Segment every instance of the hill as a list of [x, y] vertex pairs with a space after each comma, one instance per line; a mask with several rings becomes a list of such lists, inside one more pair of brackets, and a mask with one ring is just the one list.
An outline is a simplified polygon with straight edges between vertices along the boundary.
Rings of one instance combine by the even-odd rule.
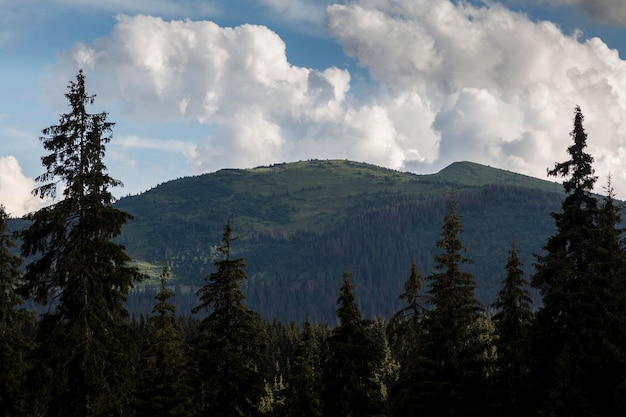
[[[312, 160], [247, 169], [227, 169], [204, 175], [179, 179], [162, 184], [142, 194], [121, 199], [115, 206], [132, 214], [135, 219], [124, 227], [121, 240], [128, 252], [146, 271], [158, 273], [166, 262], [171, 265], [179, 310], [185, 312], [196, 303], [193, 292], [213, 270], [212, 260], [224, 226], [229, 219], [238, 239], [235, 249], [248, 265], [247, 304], [268, 319], [301, 320], [308, 314], [313, 320], [333, 320], [342, 271], [351, 270], [362, 312], [367, 316], [389, 317], [398, 307], [397, 298], [409, 273], [411, 259], [415, 259], [423, 275], [430, 274], [449, 195], [454, 192], [465, 231], [462, 239], [474, 264], [469, 269], [478, 277], [480, 298], [486, 305], [491, 303], [500, 287], [507, 255], [512, 239], [516, 240], [528, 273], [532, 272], [532, 253], [538, 253], [555, 228], [549, 212], [559, 210], [563, 194], [561, 185], [469, 162], [454, 163], [436, 174], [420, 175], [399, 172], [367, 164], [341, 160]], [[149, 311], [154, 301], [144, 286], [128, 300], [133, 311]]]

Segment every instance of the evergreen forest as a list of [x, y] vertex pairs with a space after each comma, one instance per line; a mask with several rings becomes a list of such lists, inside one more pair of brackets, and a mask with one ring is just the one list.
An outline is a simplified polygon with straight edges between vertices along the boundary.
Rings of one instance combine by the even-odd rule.
[[[433, 244], [428, 252], [421, 251], [404, 265], [403, 285], [396, 290], [390, 312], [363, 313], [359, 295], [371, 282], [359, 278], [363, 267], [342, 270], [336, 277], [328, 321], [313, 316], [269, 318], [247, 302], [256, 295], [247, 290], [253, 262], [266, 266], [275, 260], [243, 256], [241, 249], [251, 224], [232, 222], [226, 210], [215, 215], [223, 224], [203, 241], [188, 243], [199, 247], [218, 238], [218, 244], [207, 245], [206, 257], [189, 311], [177, 309], [178, 290], [171, 288], [178, 261], [173, 255], [151, 274], [130, 253], [135, 234], [122, 231], [135, 220], [110, 192], [122, 183], [109, 175], [103, 159], [114, 128], [106, 113], [89, 113], [96, 96], [88, 94], [82, 70], [67, 88], [68, 113], [61, 115], [58, 123], [42, 130], [43, 168], [35, 194], [56, 202], [16, 221], [0, 206], [0, 411], [5, 416], [95, 417], [124, 416], [266, 416], [270, 417], [321, 416], [356, 417], [439, 416], [626, 416], [626, 245], [622, 231], [622, 208], [608, 179], [604, 197], [593, 193], [597, 182], [587, 144], [582, 109], [574, 107], [571, 141], [564, 158], [547, 172], [560, 183], [560, 194], [546, 188], [546, 199], [559, 194], [559, 202], [540, 224], [549, 224], [540, 254], [523, 253], [528, 237], [523, 230], [511, 231], [491, 302], [478, 295], [480, 273], [464, 238], [468, 218], [458, 214], [464, 203], [463, 190], [449, 191], [438, 219], [436, 236], [421, 236], [420, 245]], [[129, 310], [129, 295], [151, 281], [150, 309], [146, 314]], [[467, 163], [447, 174], [467, 176]], [[483, 239], [489, 240], [488, 219], [481, 219], [484, 228]], [[348, 232], [335, 245], [348, 248]], [[389, 182], [385, 199], [398, 193]], [[324, 263], [321, 254], [303, 264]], [[277, 213], [294, 212], [295, 208], [283, 207]], [[265, 303], [282, 301], [277, 297], [266, 297]], [[428, 186], [438, 188], [442, 184], [434, 179]], [[502, 183], [499, 194], [512, 190]], [[351, 214], [335, 211], [334, 218]], [[273, 233], [268, 219], [266, 233]]]

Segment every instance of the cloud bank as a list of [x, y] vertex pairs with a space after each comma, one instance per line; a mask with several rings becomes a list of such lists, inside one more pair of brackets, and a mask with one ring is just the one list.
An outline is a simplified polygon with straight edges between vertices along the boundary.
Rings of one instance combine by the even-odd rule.
[[[271, 163], [289, 158], [318, 139], [317, 134], [335, 132], [326, 125], [340, 126], [345, 113], [343, 107], [351, 76], [345, 71], [334, 68], [318, 71], [291, 65], [287, 60], [284, 43], [277, 34], [263, 26], [245, 25], [233, 28], [223, 28], [211, 22], [174, 21], [167, 22], [159, 18], [144, 16], [130, 17], [122, 16], [110, 37], [100, 40], [92, 45], [79, 45], [65, 57], [50, 85], [55, 89], [64, 84], [59, 81], [78, 66], [85, 68], [94, 91], [104, 91], [99, 97], [119, 102], [123, 112], [131, 118], [146, 120], [195, 121], [211, 126], [211, 134], [204, 143], [197, 144], [190, 160], [199, 172], [225, 166], [246, 166]], [[60, 91], [52, 91], [53, 96], [62, 97]]]
[[[346, 52], [368, 71], [376, 86], [366, 97], [352, 95], [349, 72], [334, 67], [319, 71], [292, 65], [287, 61], [284, 41], [267, 27], [248, 25], [228, 29], [207, 21], [167, 21], [149, 16], [120, 17], [111, 35], [88, 45], [80, 44], [62, 57], [49, 83], [55, 88], [64, 86], [79, 66], [85, 68], [91, 89], [105, 99], [117, 101], [129, 119], [198, 122], [207, 126], [207, 140], [195, 144], [187, 157], [195, 173], [226, 167], [244, 167], [309, 158], [347, 158], [404, 170], [429, 173], [457, 160], [469, 160], [544, 178], [546, 169], [567, 158], [574, 105], [580, 105], [586, 118], [590, 152], [595, 156], [597, 173], [603, 177], [611, 173], [618, 192], [626, 192], [626, 175], [621, 168], [626, 161], [626, 64], [598, 38], [583, 40], [563, 34], [553, 23], [532, 21], [495, 3], [480, 7], [446, 0], [362, 0], [327, 7], [327, 27]], [[62, 97], [63, 90], [55, 90], [54, 97]]]
[[554, 162], [562, 160], [569, 140], [567, 133], [571, 128], [571, 110], [576, 103], [582, 106], [599, 162], [607, 168], [619, 169], [618, 165], [610, 164], [606, 156], [623, 148], [625, 137], [621, 134], [626, 95], [626, 64], [597, 37], [584, 42], [565, 35], [549, 22], [532, 22], [526, 16], [514, 13], [500, 6], [476, 7], [444, 1], [421, 0], [412, 2], [386, 1], [366, 1], [348, 6], [338, 5], [329, 7], [329, 25], [349, 55], [355, 56], [374, 78], [398, 93], [412, 90], [427, 102], [434, 115], [433, 130], [439, 133], [437, 160], [445, 164], [462, 157], [538, 175]]

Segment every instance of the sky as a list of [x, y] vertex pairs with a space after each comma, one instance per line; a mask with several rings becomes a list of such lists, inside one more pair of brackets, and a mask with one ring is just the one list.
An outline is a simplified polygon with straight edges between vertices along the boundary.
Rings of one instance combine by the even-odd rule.
[[42, 129], [59, 123], [59, 116], [69, 109], [64, 95], [81, 68], [85, 72], [87, 92], [97, 95], [90, 112], [108, 112], [108, 120], [116, 123], [104, 160], [111, 175], [125, 184], [111, 190], [116, 197], [141, 193], [169, 180], [230, 168], [246, 168], [310, 159], [347, 159], [420, 174], [435, 173], [455, 161], [470, 161], [558, 182], [545, 174], [555, 163], [568, 160], [575, 105], [582, 108], [589, 152], [594, 158], [598, 193], [605, 189], [609, 176], [618, 198], [626, 199], [626, 33], [626, 2], [620, 0], [121, 0], [0, 0], [0, 202], [12, 216], [21, 216], [48, 203], [30, 194], [44, 170], [40, 160], [45, 153], [40, 139]]

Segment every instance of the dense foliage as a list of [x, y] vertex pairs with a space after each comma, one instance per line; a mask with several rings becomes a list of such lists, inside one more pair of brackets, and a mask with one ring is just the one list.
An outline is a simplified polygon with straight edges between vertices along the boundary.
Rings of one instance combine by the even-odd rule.
[[[103, 158], [113, 125], [106, 121], [106, 113], [90, 114], [85, 109], [94, 99], [86, 93], [82, 71], [69, 86], [70, 113], [61, 116], [60, 124], [44, 130], [43, 145], [51, 153], [41, 159], [47, 171], [37, 179], [44, 183], [35, 191], [45, 197], [54, 197], [57, 184], [62, 184], [63, 199], [30, 215], [21, 234], [22, 258], [11, 252], [14, 237], [7, 227], [8, 216], [0, 206], [0, 408], [6, 416], [266, 416], [270, 417], [369, 416], [623, 416], [626, 410], [626, 246], [622, 236], [620, 208], [610, 184], [601, 202], [593, 193], [593, 158], [585, 152], [586, 140], [581, 109], [576, 108], [568, 161], [556, 164], [550, 174], [562, 177], [565, 195], [560, 211], [552, 213], [555, 231], [536, 260], [536, 272], [527, 281], [518, 240], [524, 234], [510, 230], [508, 258], [499, 265], [499, 290], [490, 311], [478, 300], [477, 269], [472, 270], [472, 253], [465, 247], [465, 228], [458, 211], [462, 206], [466, 215], [483, 202], [462, 199], [461, 191], [445, 200], [446, 212], [426, 211], [429, 223], [438, 212], [441, 233], [432, 250], [417, 253], [402, 291], [398, 288], [396, 310], [374, 320], [365, 318], [359, 302], [360, 289], [391, 291], [380, 278], [346, 272], [333, 278], [336, 309], [331, 325], [305, 317], [315, 285], [302, 292], [302, 317], [291, 317], [291, 323], [264, 322], [260, 314], [246, 304], [244, 285], [250, 278], [230, 221], [226, 218], [219, 246], [209, 245], [210, 237], [195, 242], [211, 260], [212, 268], [202, 267], [204, 282], [191, 301], [195, 315], [180, 314], [175, 301], [185, 293], [168, 287], [169, 265], [161, 270], [158, 290], [151, 301], [150, 314], [128, 317], [125, 300], [131, 286], [142, 277], [117, 239], [130, 215], [113, 206], [109, 188], [120, 184], [106, 174]], [[380, 216], [389, 215], [398, 221], [406, 211], [380, 206], [373, 212], [359, 212], [360, 220], [372, 228], [372, 247], [388, 246], [410, 254], [420, 245], [406, 243], [418, 235], [399, 220], [394, 246], [381, 233]], [[329, 228], [321, 234], [348, 258], [353, 252], [350, 238], [363, 230]], [[303, 262], [310, 247], [302, 247], [302, 257], [285, 260], [280, 250], [260, 263]], [[265, 296], [265, 304], [283, 304], [281, 287]], [[528, 281], [541, 293], [543, 303], [533, 308]], [[30, 299], [40, 304], [35, 315], [23, 307]], [[437, 237], [422, 233], [420, 246]], [[375, 256], [370, 261], [371, 271], [380, 272]], [[313, 250], [315, 264], [327, 259]], [[18, 269], [23, 259], [27, 260], [25, 272]], [[487, 241], [491, 234], [485, 228], [482, 239]], [[421, 270], [433, 271], [422, 277]]]
[[[455, 163], [434, 175], [415, 175], [348, 161], [320, 161], [312, 160], [244, 170], [227, 170], [168, 182], [139, 195], [121, 199], [115, 206], [134, 215], [134, 221], [126, 223], [120, 238], [133, 258], [154, 277], [150, 294], [138, 289], [129, 295], [129, 310], [146, 314], [152, 309], [152, 298], [158, 291], [158, 275], [164, 262], [171, 265], [171, 286], [178, 288], [176, 302], [179, 313], [188, 314], [197, 301], [193, 295], [211, 269], [212, 255], [205, 248], [218, 247], [221, 230], [228, 219], [236, 226], [239, 237], [236, 251], [246, 259], [248, 280], [242, 287], [251, 309], [261, 312], [263, 319], [289, 321], [297, 314], [299, 323], [307, 313], [312, 321], [329, 322], [333, 320], [336, 297], [336, 278], [348, 269], [363, 284], [358, 293], [361, 310], [365, 317], [389, 317], [403, 304], [397, 297], [402, 288], [408, 265], [414, 260], [421, 271], [432, 271], [441, 221], [447, 211], [447, 195], [454, 192], [464, 224], [463, 240], [474, 262], [466, 268], [478, 281], [477, 298], [486, 305], [493, 303], [500, 286], [501, 272], [512, 236], [516, 239], [522, 261], [529, 266], [533, 263], [532, 253], [538, 251], [556, 227], [548, 213], [558, 210], [564, 191], [557, 184], [467, 162]], [[538, 291], [532, 291], [533, 299], [538, 300]], [[281, 303], [271, 302], [279, 296]]]
[[259, 368], [263, 366], [266, 359], [267, 338], [260, 315], [246, 307], [243, 302], [245, 298], [240, 288], [241, 281], [246, 279], [244, 259], [233, 257], [231, 246], [235, 239], [229, 222], [223, 231], [222, 244], [217, 250], [222, 258], [213, 262], [217, 270], [208, 276], [205, 285], [198, 291], [200, 295], [200, 304], [193, 311], [197, 312], [207, 308], [211, 313], [199, 323], [198, 334], [194, 341], [198, 372], [200, 377], [196, 402], [202, 415], [218, 415], [226, 417], [253, 416], [260, 415], [259, 403], [265, 392], [264, 378]]
[[140, 377], [136, 388], [133, 404], [138, 416], [153, 417], [164, 416], [183, 416], [188, 414], [193, 405], [193, 401], [189, 395], [191, 391], [191, 369], [190, 357], [186, 343], [184, 329], [175, 316], [176, 308], [170, 303], [170, 299], [174, 297], [174, 293], [167, 288], [168, 268], [164, 267], [161, 276], [161, 290], [156, 296], [157, 303], [152, 310], [153, 315], [141, 327], [136, 325], [139, 357], [137, 368]]
[[59, 123], [43, 130], [42, 144], [49, 153], [41, 159], [46, 171], [36, 179], [42, 184], [34, 191], [43, 198], [56, 198], [58, 185], [62, 184], [62, 199], [28, 216], [31, 225], [22, 233], [22, 256], [34, 258], [26, 267], [23, 289], [39, 303], [50, 307], [41, 318], [37, 336], [37, 353], [40, 381], [40, 402], [46, 416], [70, 415], [101, 416], [121, 413], [127, 403], [134, 379], [129, 349], [130, 333], [126, 320], [125, 298], [130, 287], [142, 277], [129, 263], [130, 259], [123, 247], [112, 240], [120, 235], [122, 226], [131, 216], [113, 207], [113, 198], [109, 189], [121, 183], [108, 175], [103, 159], [113, 124], [107, 121], [107, 113], [88, 114], [87, 106], [95, 101], [85, 90], [85, 79], [81, 70], [74, 82], [70, 82], [66, 95], [71, 112], [61, 115]]
[[382, 391], [376, 376], [381, 367], [384, 355], [377, 342], [368, 322], [363, 319], [355, 299], [354, 288], [350, 281], [350, 273], [344, 273], [338, 301], [339, 307], [336, 312], [339, 319], [339, 323], [325, 343], [322, 367], [323, 386], [322, 393], [325, 415], [360, 416], [383, 416], [383, 402]]
[[27, 375], [32, 366], [30, 355], [33, 348], [32, 340], [28, 336], [33, 329], [35, 323], [33, 314], [23, 307], [24, 300], [16, 290], [21, 279], [19, 267], [22, 262], [21, 258], [11, 253], [11, 249], [16, 246], [12, 237], [7, 228], [8, 216], [3, 206], [0, 205], [0, 406], [8, 416], [21, 415], [27, 415], [30, 409], [29, 400], [34, 398], [24, 394], [28, 390], [27, 381]]

